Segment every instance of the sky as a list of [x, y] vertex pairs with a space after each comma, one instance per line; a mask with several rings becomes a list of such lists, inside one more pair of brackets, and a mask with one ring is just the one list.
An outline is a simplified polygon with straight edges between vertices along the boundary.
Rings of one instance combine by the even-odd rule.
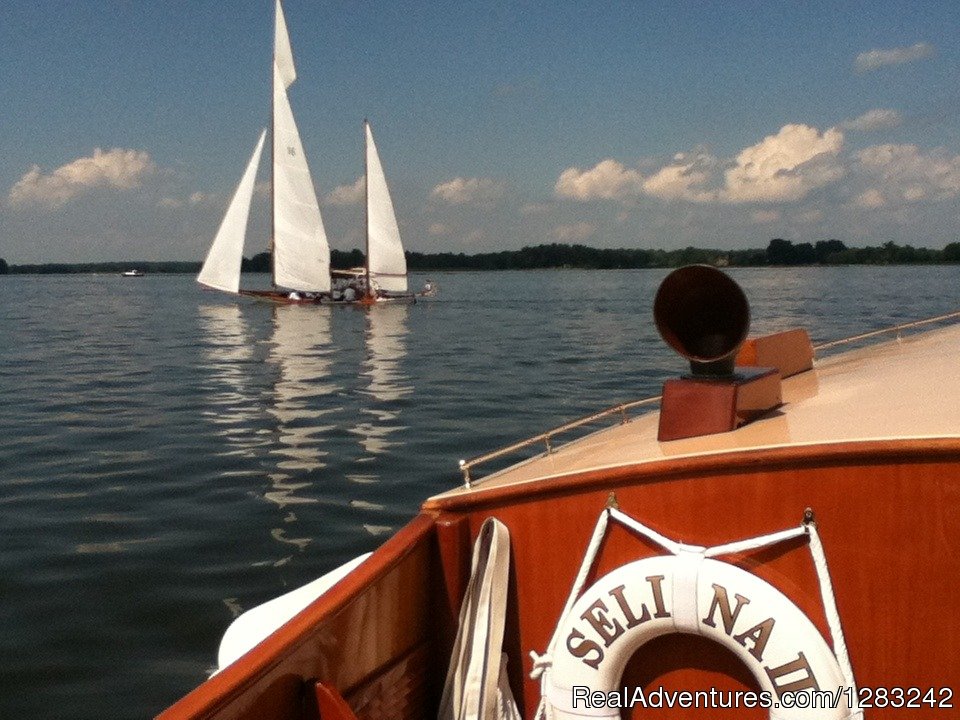
[[[805, 243], [835, 238], [855, 247], [893, 242], [937, 249], [960, 238], [960, 3], [947, 0], [799, 1], [476, 1], [470, 4], [400, 0], [285, 0], [284, 9], [299, 78], [287, 91], [298, 123], [331, 247], [344, 250], [363, 246], [363, 118], [371, 122], [408, 251], [484, 253], [556, 241], [614, 248], [763, 247], [774, 237]], [[261, 130], [270, 122], [273, 0], [6, 0], [0, 4], [0, 256], [12, 264], [112, 260], [198, 260], [203, 259]], [[268, 168], [261, 168], [244, 254], [262, 252], [268, 243]]]

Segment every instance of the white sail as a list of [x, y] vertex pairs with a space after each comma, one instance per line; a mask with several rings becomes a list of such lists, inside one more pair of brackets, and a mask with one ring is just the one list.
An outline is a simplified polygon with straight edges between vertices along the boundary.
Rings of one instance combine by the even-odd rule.
[[243, 248], [256, 174], [266, 136], [266, 129], [261, 135], [240, 182], [233, 196], [196, 281], [206, 286], [236, 294], [239, 290], [239, 286]]
[[399, 230], [383, 169], [376, 148], [369, 123], [365, 122], [366, 137], [367, 233], [368, 266], [371, 278], [384, 290], [394, 292], [406, 292], [408, 288], [406, 262]]
[[277, 286], [305, 291], [326, 292], [330, 290], [330, 254], [314, 188], [300, 138], [284, 85], [281, 69], [274, 63], [273, 183], [273, 240], [274, 282]]
[[286, 23], [280, 0], [276, 0], [275, 11], [275, 25], [274, 60], [277, 67], [285, 89], [289, 87], [296, 79], [296, 72]]

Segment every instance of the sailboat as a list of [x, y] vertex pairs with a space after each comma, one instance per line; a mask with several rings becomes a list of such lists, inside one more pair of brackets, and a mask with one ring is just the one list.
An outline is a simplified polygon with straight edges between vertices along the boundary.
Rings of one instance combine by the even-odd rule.
[[429, 281], [420, 292], [409, 292], [405, 254], [393, 205], [382, 164], [379, 157], [369, 121], [364, 119], [365, 146], [366, 224], [366, 250], [364, 267], [331, 271], [337, 281], [332, 292], [332, 297], [335, 301], [371, 304], [382, 302], [415, 301], [417, 297], [434, 296], [437, 288]]
[[240, 288], [241, 261], [255, 179], [267, 133], [263, 130], [196, 280], [205, 287], [282, 303], [311, 303], [329, 295], [331, 287], [329, 246], [319, 210], [316, 194], [297, 127], [286, 91], [297, 77], [287, 27], [280, 0], [276, 0], [273, 76], [272, 119], [272, 189], [271, 193], [272, 233], [270, 248], [272, 263], [272, 290], [249, 290]]

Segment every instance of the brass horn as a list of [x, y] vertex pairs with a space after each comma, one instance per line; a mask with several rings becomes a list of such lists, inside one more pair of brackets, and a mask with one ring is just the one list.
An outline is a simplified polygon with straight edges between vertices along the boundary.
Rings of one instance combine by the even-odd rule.
[[739, 348], [746, 338], [749, 327], [749, 304], [743, 291], [736, 282], [720, 270], [708, 265], [689, 265], [673, 271], [662, 281], [654, 300], [654, 318], [658, 331], [666, 343], [689, 361], [692, 375], [701, 378], [729, 378], [733, 376], [735, 358]]

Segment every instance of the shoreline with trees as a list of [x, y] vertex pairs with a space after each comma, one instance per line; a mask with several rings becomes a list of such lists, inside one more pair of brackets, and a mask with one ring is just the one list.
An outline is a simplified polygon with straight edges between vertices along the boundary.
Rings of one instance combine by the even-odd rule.
[[[548, 269], [624, 269], [669, 268], [696, 263], [727, 267], [941, 264], [960, 263], [960, 242], [950, 243], [940, 251], [889, 242], [879, 246], [856, 248], [834, 239], [809, 243], [796, 243], [776, 237], [765, 248], [732, 250], [705, 249], [690, 247], [676, 250], [591, 248], [583, 245], [547, 244], [525, 247], [520, 250], [479, 253], [475, 254], [406, 252], [408, 269], [412, 271], [461, 271]], [[86, 263], [55, 263], [12, 265], [0, 257], [0, 274], [51, 274], [118, 273], [134, 268], [150, 274], [175, 273], [186, 274], [199, 272], [200, 261], [137, 261]], [[361, 250], [346, 251], [331, 250], [331, 267], [345, 268], [362, 266], [365, 258]], [[243, 272], [270, 272], [270, 253], [261, 253], [241, 262]]]

